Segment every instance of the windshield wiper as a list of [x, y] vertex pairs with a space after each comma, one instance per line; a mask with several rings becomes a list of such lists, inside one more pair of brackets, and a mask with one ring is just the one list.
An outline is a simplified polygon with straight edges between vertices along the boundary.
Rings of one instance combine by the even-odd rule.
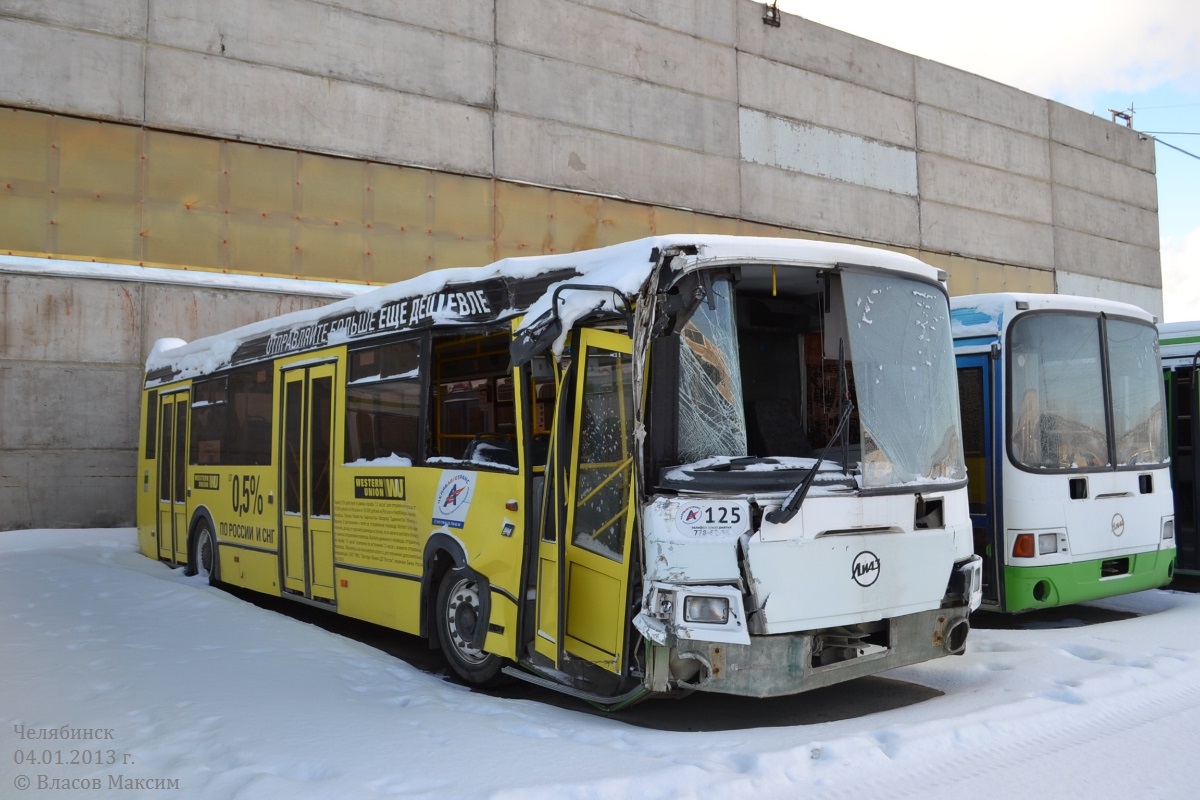
[[732, 458], [727, 461], [707, 466], [695, 468], [693, 471], [697, 472], [706, 471], [739, 471], [744, 470], [746, 466], [761, 464], [779, 464], [778, 460], [770, 457], [762, 457], [748, 456], [746, 457], [738, 457]]
[[[831, 437], [813, 466], [802, 481], [787, 497], [780, 507], [767, 513], [764, 517], [773, 524], [784, 524], [795, 517], [812, 485], [821, 466], [833, 445], [839, 440], [854, 408], [853, 404], [848, 395], [848, 385], [845, 368], [844, 341], [839, 339], [839, 378], [838, 395], [841, 406], [838, 423]], [[848, 455], [844, 453], [842, 466], [844, 471]]]

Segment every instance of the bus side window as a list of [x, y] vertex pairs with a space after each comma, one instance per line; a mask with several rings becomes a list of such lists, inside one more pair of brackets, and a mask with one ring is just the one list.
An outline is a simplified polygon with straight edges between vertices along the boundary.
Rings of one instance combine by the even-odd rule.
[[271, 448], [273, 397], [273, 371], [269, 366], [234, 371], [230, 377], [230, 401], [237, 422], [230, 447], [232, 457], [229, 463], [248, 465], [267, 465], [272, 463]]
[[421, 405], [421, 382], [419, 374], [421, 339], [408, 339], [351, 352], [346, 392], [346, 421], [344, 462], [351, 463], [392, 457], [411, 460], [419, 453]]
[[158, 396], [158, 390], [153, 390], [148, 393], [147, 404], [147, 409], [145, 421], [144, 454], [145, 459], [154, 459], [156, 455], [156, 446], [157, 442], [156, 427], [159, 413]]
[[437, 455], [484, 465], [517, 466], [515, 412], [512, 371], [509, 365], [507, 333], [438, 338], [433, 343], [433, 407], [435, 413], [433, 443]]
[[221, 376], [217, 378], [194, 382], [192, 396], [192, 417], [190, 451], [190, 463], [194, 465], [213, 465], [230, 463], [229, 452], [226, 446], [231, 413], [228, 392], [228, 376]]

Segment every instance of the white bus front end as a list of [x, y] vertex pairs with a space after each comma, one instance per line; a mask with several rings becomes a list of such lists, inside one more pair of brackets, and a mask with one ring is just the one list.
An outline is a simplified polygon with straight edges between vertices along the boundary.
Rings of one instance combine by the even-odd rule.
[[760, 697], [790, 694], [965, 650], [969, 613], [981, 603], [981, 562], [973, 551], [947, 301], [943, 286], [929, 274], [895, 274], [875, 266], [840, 263], [824, 270], [795, 264], [742, 261], [726, 266], [710, 264], [659, 293], [657, 328], [666, 332], [651, 343], [647, 419], [645, 497], [641, 517], [644, 575], [635, 627], [646, 643], [645, 682], [652, 692], [693, 689]]

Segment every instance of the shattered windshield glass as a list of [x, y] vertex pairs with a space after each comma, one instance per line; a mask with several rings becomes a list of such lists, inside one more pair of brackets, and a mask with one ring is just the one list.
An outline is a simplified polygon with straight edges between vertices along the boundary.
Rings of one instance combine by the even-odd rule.
[[695, 461], [717, 454], [736, 457], [747, 455], [746, 423], [738, 355], [738, 341], [731, 279], [723, 278], [713, 282], [711, 291], [679, 333], [679, 366], [678, 433], [679, 455], [682, 461]]
[[942, 479], [965, 480], [955, 368], [946, 297], [935, 288], [922, 282], [878, 274], [846, 271], [842, 273], [842, 287], [855, 375], [862, 443], [862, 481], [865, 488]]
[[702, 298], [667, 339], [674, 349], [663, 353], [655, 396], [670, 404], [674, 417], [665, 429], [674, 439], [661, 444], [661, 479], [677, 487], [700, 491], [733, 484], [762, 491], [791, 490], [812, 470], [813, 492], [823, 493], [965, 479], [953, 355], [946, 298], [937, 286], [892, 274], [743, 265], [734, 277], [717, 277], [695, 295]]

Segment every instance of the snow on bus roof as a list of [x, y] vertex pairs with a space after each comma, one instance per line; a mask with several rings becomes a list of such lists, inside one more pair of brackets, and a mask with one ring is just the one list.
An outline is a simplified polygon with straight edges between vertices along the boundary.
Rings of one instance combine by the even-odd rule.
[[[680, 271], [712, 261], [743, 261], [803, 264], [830, 267], [841, 262], [880, 267], [929, 280], [940, 280], [939, 271], [911, 256], [865, 246], [796, 239], [710, 235], [668, 235], [646, 238], [600, 248], [571, 253], [507, 258], [483, 267], [442, 269], [359, 294], [322, 307], [294, 312], [172, 347], [157, 347], [147, 360], [146, 371], [169, 370], [178, 377], [202, 374], [229, 365], [240, 345], [257, 338], [306, 331], [337, 315], [376, 313], [395, 304], [434, 296], [459, 286], [501, 278], [519, 281], [550, 275], [558, 271], [573, 271], [575, 275], [549, 285], [542, 295], [525, 308], [491, 309], [492, 320], [525, 315], [524, 327], [549, 312], [554, 290], [574, 284], [609, 286], [626, 295], [637, 293], [651, 273], [653, 250], [675, 247], [696, 247], [699, 252], [672, 263]], [[597, 309], [614, 307], [614, 297], [584, 290], [573, 300], [569, 295], [561, 298], [558, 310], [565, 331], [577, 320]], [[464, 323], [474, 321], [445, 302], [422, 304], [423, 322]], [[336, 330], [321, 333], [329, 345], [347, 340]], [[401, 318], [409, 309], [400, 309]]]
[[1064, 294], [1008, 292], [999, 292], [951, 297], [951, 332], [954, 339], [998, 336], [1003, 326], [1004, 315], [1015, 312], [1018, 301], [1027, 304], [1029, 310], [1058, 310], [1116, 314], [1153, 323], [1155, 317], [1138, 306], [1113, 300]]
[[295, 295], [308, 295], [333, 299], [344, 298], [372, 291], [379, 287], [326, 281], [234, 274], [191, 269], [148, 267], [102, 262], [0, 255], [0, 273], [13, 273], [40, 276], [73, 277], [89, 279], [129, 281], [223, 289], [250, 290], [268, 293]]

